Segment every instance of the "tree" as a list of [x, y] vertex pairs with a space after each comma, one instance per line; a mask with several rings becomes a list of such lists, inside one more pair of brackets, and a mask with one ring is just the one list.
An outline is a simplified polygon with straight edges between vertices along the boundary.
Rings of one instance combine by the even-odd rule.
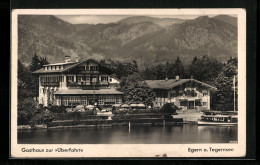
[[134, 73], [138, 73], [139, 72], [138, 65], [135, 59], [133, 62], [133, 71]]
[[[218, 89], [218, 91], [214, 93], [214, 94], [212, 97], [213, 108], [216, 110], [233, 110], [234, 104], [238, 104], [236, 103], [238, 102], [234, 103], [233, 98], [234, 100], [234, 87], [233, 89], [234, 83], [233, 85], [234, 76], [236, 76], [235, 82], [235, 86], [237, 86], [237, 58], [230, 58], [225, 65], [221, 73], [219, 73], [217, 77], [215, 79], [215, 84]], [[237, 99], [237, 92], [236, 94], [236, 101]]]
[[36, 106], [37, 104], [33, 99], [29, 98], [25, 98], [25, 99], [22, 100], [24, 101], [19, 101], [18, 104], [18, 125], [29, 124], [32, 118], [33, 117], [36, 110]]
[[193, 76], [193, 78], [197, 79], [204, 82], [213, 82], [214, 80], [218, 75], [221, 71], [223, 67], [223, 64], [217, 61], [216, 59], [208, 57], [207, 55], [206, 55], [201, 58], [194, 57], [193, 61], [191, 63], [188, 67], [188, 75], [189, 77]]
[[40, 60], [36, 53], [35, 53], [32, 59], [31, 63], [29, 67], [30, 71], [33, 72], [41, 68], [42, 66], [40, 64]]
[[157, 80], [164, 79], [166, 78], [166, 67], [164, 65], [160, 64], [158, 64], [155, 69], [156, 73]]
[[40, 68], [44, 67], [42, 66], [45, 65], [49, 64], [49, 63], [46, 57], [41, 57], [39, 58]]
[[119, 78], [123, 77], [127, 77], [129, 75], [133, 75], [131, 74], [138, 73], [139, 71], [138, 66], [136, 61], [135, 60], [132, 62], [125, 62], [123, 63], [119, 62], [116, 64], [114, 64], [114, 67], [116, 71], [116, 76]]
[[146, 105], [150, 105], [155, 99], [155, 94], [151, 88], [143, 81], [139, 74], [136, 73], [136, 74], [131, 75], [126, 78], [124, 78], [120, 84], [120, 92], [121, 90], [124, 94], [124, 101], [129, 104], [135, 103], [142, 103]]
[[32, 81], [33, 77], [30, 71], [18, 60], [18, 102], [22, 102], [25, 98], [32, 98], [33, 93], [32, 86], [34, 85]]
[[[29, 67], [30, 71], [33, 72], [37, 70], [42, 68], [43, 66], [44, 65], [49, 64], [49, 63], [46, 57], [41, 57], [39, 58], [36, 54], [36, 52], [32, 59], [31, 63]], [[31, 81], [32, 83], [30, 88], [32, 89], [32, 96], [37, 98], [39, 90], [39, 85], [38, 87], [39, 83], [38, 77], [37, 75], [33, 75]]]
[[182, 79], [185, 74], [185, 69], [183, 64], [179, 57], [178, 56], [175, 62], [173, 72], [176, 76], [179, 75], [180, 77], [180, 79], [181, 77]]

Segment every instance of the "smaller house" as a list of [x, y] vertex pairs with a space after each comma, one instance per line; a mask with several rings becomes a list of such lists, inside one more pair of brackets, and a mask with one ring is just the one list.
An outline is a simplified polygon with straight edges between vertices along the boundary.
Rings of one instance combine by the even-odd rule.
[[172, 103], [178, 107], [182, 109], [197, 109], [201, 110], [210, 109], [210, 101], [211, 91], [218, 89], [210, 85], [194, 79], [193, 78], [189, 79], [179, 79], [179, 75], [178, 77], [177, 75], [175, 79], [155, 80], [145, 80], [149, 87], [153, 89], [156, 94], [156, 99], [153, 103], [153, 106], [157, 107], [161, 107], [162, 106], [166, 103]]

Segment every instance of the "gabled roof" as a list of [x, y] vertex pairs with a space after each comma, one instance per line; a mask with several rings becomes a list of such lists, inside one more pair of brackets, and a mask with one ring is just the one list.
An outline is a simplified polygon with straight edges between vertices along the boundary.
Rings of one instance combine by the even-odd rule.
[[57, 65], [55, 66], [60, 65], [69, 65], [77, 63], [78, 62], [70, 62], [64, 63], [66, 62], [62, 63], [57, 63], [42, 65], [45, 66], [54, 66]]
[[166, 80], [145, 80], [145, 81], [148, 85], [150, 88], [155, 89], [171, 89], [184, 83], [191, 81], [193, 81], [209, 88], [211, 88], [215, 90], [218, 88], [215, 87], [210, 85], [194, 79], [180, 79], [178, 80], [174, 79], [170, 79]]
[[[64, 65], [62, 66], [66, 65], [66, 68], [59, 70], [44, 70], [44, 68], [42, 68], [33, 72], [33, 74], [51, 73], [62, 73], [69, 70], [74, 68], [79, 65], [85, 62], [93, 62], [102, 66], [103, 67], [104, 67], [112, 71], [113, 71], [113, 70], [105, 65], [101, 64], [97, 61], [93, 59], [86, 59], [88, 60], [84, 60], [80, 62], [76, 62], [64, 63], [56, 63], [57, 66], [58, 65]], [[48, 66], [52, 66], [55, 65], [55, 64], [48, 64]]]

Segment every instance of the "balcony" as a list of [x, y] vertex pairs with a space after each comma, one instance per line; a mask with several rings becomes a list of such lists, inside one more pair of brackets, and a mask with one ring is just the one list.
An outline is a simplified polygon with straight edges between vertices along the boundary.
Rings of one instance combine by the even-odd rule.
[[59, 86], [59, 82], [41, 82], [41, 86], [48, 87], [58, 87]]
[[93, 89], [95, 88], [96, 90], [96, 88], [107, 87], [105, 88], [109, 87], [110, 83], [109, 85], [109, 82], [103, 82], [105, 81], [101, 82], [100, 81], [98, 82], [67, 82], [67, 86], [70, 87], [81, 87], [85, 89]]
[[80, 73], [83, 74], [98, 74], [99, 72], [100, 71], [92, 70], [81, 70]]

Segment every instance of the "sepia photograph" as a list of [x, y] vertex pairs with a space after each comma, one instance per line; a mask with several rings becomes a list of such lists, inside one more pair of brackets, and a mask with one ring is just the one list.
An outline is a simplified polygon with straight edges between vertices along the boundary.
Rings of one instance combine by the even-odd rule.
[[11, 140], [13, 157], [133, 157], [162, 157], [245, 156], [245, 119], [246, 113], [245, 104], [245, 57], [245, 11], [241, 9], [192, 9], [140, 9], [136, 10], [124, 9], [102, 9], [89, 10], [14, 10], [12, 16], [12, 105]]

